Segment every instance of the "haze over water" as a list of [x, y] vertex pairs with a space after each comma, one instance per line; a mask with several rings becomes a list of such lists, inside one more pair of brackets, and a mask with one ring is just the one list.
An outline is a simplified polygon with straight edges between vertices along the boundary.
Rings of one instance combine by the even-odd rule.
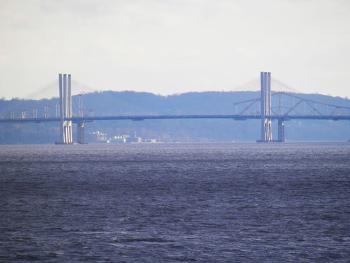
[[64, 146], [50, 145], [0, 146], [0, 262], [21, 262], [35, 260], [52, 262], [348, 262], [350, 255], [350, 144], [192, 144], [82, 145]]

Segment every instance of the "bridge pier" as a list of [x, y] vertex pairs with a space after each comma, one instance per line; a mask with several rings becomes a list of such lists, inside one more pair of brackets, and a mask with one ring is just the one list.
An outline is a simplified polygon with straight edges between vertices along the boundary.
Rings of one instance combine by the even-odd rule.
[[77, 142], [80, 144], [85, 144], [85, 123], [83, 122], [78, 122], [77, 125]]
[[282, 119], [278, 119], [278, 140], [276, 141], [281, 142], [285, 142], [285, 131], [284, 120]]

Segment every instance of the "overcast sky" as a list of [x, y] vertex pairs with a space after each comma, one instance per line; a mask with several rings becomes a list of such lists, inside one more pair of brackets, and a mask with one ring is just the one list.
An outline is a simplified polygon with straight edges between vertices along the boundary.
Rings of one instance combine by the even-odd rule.
[[148, 91], [161, 94], [170, 94], [191, 91], [249, 89], [243, 84], [258, 77], [260, 71], [271, 71], [273, 76], [299, 91], [309, 93], [313, 92], [350, 97], [350, 0], [140, 0], [0, 0], [0, 97], [24, 97], [36, 91], [56, 84], [58, 71], [72, 73], [72, 78], [94, 90], [125, 90]]

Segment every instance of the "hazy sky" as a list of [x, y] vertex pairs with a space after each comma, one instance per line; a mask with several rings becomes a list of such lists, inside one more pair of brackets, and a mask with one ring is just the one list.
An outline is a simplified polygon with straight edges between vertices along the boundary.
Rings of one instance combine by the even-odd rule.
[[127, 90], [148, 91], [163, 94], [183, 93], [187, 91], [220, 90], [235, 90], [258, 76], [260, 71], [271, 71], [273, 76], [299, 91], [350, 97], [350, 0], [139, 0], [0, 0], [0, 97], [25, 97], [35, 91], [55, 84], [58, 71], [71, 73], [73, 79], [85, 84], [91, 89]]

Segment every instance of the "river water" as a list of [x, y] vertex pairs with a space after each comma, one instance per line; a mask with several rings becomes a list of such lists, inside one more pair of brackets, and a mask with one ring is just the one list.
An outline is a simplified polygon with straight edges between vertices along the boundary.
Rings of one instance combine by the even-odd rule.
[[56, 262], [350, 262], [350, 144], [234, 144], [145, 144], [123, 145], [48, 145], [0, 146], [0, 262], [24, 262], [31, 261]]

